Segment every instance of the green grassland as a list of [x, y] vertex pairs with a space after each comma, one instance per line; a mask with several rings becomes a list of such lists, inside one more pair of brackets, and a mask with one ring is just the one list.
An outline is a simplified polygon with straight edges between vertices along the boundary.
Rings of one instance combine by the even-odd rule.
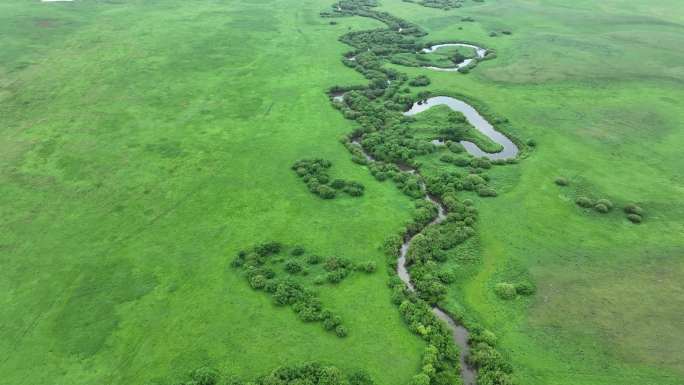
[[[171, 0], [53, 3], [7, 0], [0, 4], [0, 306], [0, 382], [12, 384], [135, 384], [170, 379], [205, 364], [249, 379], [284, 364], [320, 359], [344, 369], [365, 368], [380, 385], [405, 384], [419, 369], [423, 342], [406, 328], [392, 303], [384, 272], [351, 276], [334, 289], [321, 291], [321, 300], [343, 317], [350, 336], [340, 339], [315, 324], [303, 324], [290, 309], [275, 307], [267, 296], [254, 291], [228, 265], [237, 251], [268, 239], [301, 245], [318, 254], [385, 262], [378, 246], [409, 219], [413, 204], [390, 183], [379, 183], [354, 162], [337, 139], [355, 127], [331, 107], [325, 91], [335, 84], [366, 84], [364, 79], [339, 61], [349, 48], [336, 40], [347, 31], [380, 27], [378, 21], [341, 17], [334, 26], [317, 15], [330, 0], [282, 0], [194, 2]], [[490, 0], [447, 11], [394, 0], [383, 0], [380, 7], [429, 31], [426, 41], [458, 40], [478, 42], [497, 51], [497, 59], [480, 62], [468, 75], [389, 65], [412, 76], [427, 74], [432, 80], [429, 90], [459, 92], [509, 119], [512, 133], [523, 140], [533, 138], [538, 145], [520, 164], [495, 167], [488, 172], [500, 196], [476, 201], [480, 214], [477, 237], [460, 246], [448, 265], [459, 266], [460, 278], [450, 289], [447, 306], [497, 332], [500, 348], [513, 365], [520, 385], [681, 384], [684, 379], [682, 319], [684, 263], [684, 200], [682, 107], [684, 11], [678, 1]], [[364, 183], [364, 196], [323, 200], [310, 193], [289, 167], [299, 158], [320, 157], [333, 161], [332, 176]], [[525, 278], [537, 284], [536, 295], [503, 302], [492, 291], [495, 283]], [[604, 215], [578, 208], [573, 201], [578, 194], [611, 199], [618, 207]], [[629, 223], [619, 208], [636, 201], [648, 212], [641, 226]], [[428, 172], [439, 164], [439, 152], [422, 159]], [[552, 183], [559, 175], [571, 180], [566, 188]], [[512, 30], [513, 35], [489, 37], [489, 31]], [[476, 22], [460, 22], [462, 16], [472, 16]]]
[[[419, 368], [423, 343], [403, 325], [386, 285], [384, 270], [370, 276], [349, 277], [334, 290], [322, 291], [322, 301], [342, 316], [350, 334], [344, 340], [324, 331], [320, 324], [303, 324], [290, 309], [274, 307], [268, 297], [254, 291], [228, 265], [238, 250], [271, 239], [303, 245], [311, 252], [385, 264], [378, 247], [386, 235], [397, 231], [408, 218], [413, 204], [390, 184], [378, 184], [366, 171], [353, 164], [337, 139], [351, 127], [332, 107], [324, 90], [337, 83], [354, 83], [363, 79], [339, 63], [345, 47], [335, 39], [349, 29], [373, 28], [380, 23], [362, 19], [344, 19], [334, 26], [317, 16], [330, 2], [191, 2], [163, 1], [113, 3], [82, 1], [70, 4], [11, 1], [0, 4], [0, 44], [8, 54], [0, 56], [1, 173], [0, 298], [0, 375], [7, 384], [139, 384], [156, 379], [172, 378], [204, 364], [250, 379], [281, 365], [319, 359], [343, 368], [365, 368], [381, 384], [405, 383]], [[319, 156], [333, 161], [332, 176], [360, 181], [367, 187], [364, 197], [325, 201], [311, 194], [290, 167], [298, 158]]]

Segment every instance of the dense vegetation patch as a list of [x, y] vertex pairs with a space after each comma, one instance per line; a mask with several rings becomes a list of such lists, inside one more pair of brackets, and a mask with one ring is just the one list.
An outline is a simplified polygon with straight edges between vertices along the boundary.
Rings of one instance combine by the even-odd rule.
[[346, 372], [332, 365], [327, 365], [317, 362], [311, 362], [298, 365], [284, 366], [277, 368], [270, 373], [250, 380], [245, 380], [224, 374], [212, 368], [202, 367], [191, 372], [185, 378], [172, 383], [179, 385], [374, 385], [373, 381], [369, 374], [364, 371], [352, 371]]
[[343, 192], [351, 196], [356, 197], [363, 195], [365, 187], [360, 183], [355, 181], [349, 181], [342, 179], [337, 179], [331, 180], [327, 170], [332, 166], [330, 161], [322, 159], [304, 159], [295, 162], [292, 168], [297, 174], [307, 185], [309, 191], [319, 196], [324, 199], [332, 199], [336, 197], [338, 192]]
[[[417, 1], [413, 0], [402, 0], [411, 3], [417, 3], [421, 5], [426, 7], [437, 8], [448, 10], [449, 9], [458, 8], [462, 6], [465, 0], [421, 0]], [[481, 2], [485, 0], [474, 0], [472, 1]]]
[[255, 246], [249, 249], [240, 251], [231, 263], [232, 267], [241, 270], [251, 288], [258, 291], [263, 291], [271, 296], [275, 305], [280, 306], [291, 306], [299, 319], [305, 322], [321, 322], [326, 330], [334, 333], [339, 337], [345, 337], [348, 332], [340, 317], [328, 309], [324, 308], [313, 285], [319, 286], [327, 284], [332, 285], [337, 284], [355, 272], [373, 273], [376, 269], [375, 263], [371, 261], [361, 264], [356, 264], [347, 259], [334, 256], [323, 258], [314, 254], [306, 254], [305, 248], [298, 246], [288, 248], [277, 242], [267, 242]]

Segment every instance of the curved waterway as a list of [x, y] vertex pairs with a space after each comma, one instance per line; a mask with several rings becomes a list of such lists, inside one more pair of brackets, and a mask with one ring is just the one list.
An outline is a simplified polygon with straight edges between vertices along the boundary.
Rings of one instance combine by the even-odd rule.
[[476, 58], [470, 58], [458, 63], [453, 67], [447, 67], [425, 66], [424, 68], [440, 71], [450, 72], [451, 71], [458, 71], [472, 63], [474, 60], [478, 60], [484, 58], [487, 52], [487, 50], [481, 47], [470, 44], [462, 43], [447, 43], [445, 44], [440, 44], [434, 45], [430, 47], [422, 49], [422, 52], [427, 53], [431, 53], [441, 48], [448, 47], [465, 47], [474, 49], [476, 54]]
[[[463, 101], [452, 97], [444, 96], [436, 96], [423, 101], [414, 103], [410, 109], [403, 114], [409, 116], [415, 115], [437, 105], [445, 105], [454, 111], [462, 113], [470, 124], [483, 134], [496, 143], [504, 147], [501, 151], [494, 153], [487, 153], [480, 149], [476, 144], [469, 141], [460, 141], [468, 153], [477, 157], [485, 157], [493, 160], [498, 159], [506, 159], [516, 157], [519, 151], [517, 146], [507, 137], [495, 129], [492, 124], [479, 113], [474, 107]], [[443, 143], [433, 141], [434, 145]]]
[[[450, 316], [437, 306], [433, 306], [432, 310], [436, 317], [445, 322], [452, 333], [453, 339], [456, 344], [460, 349], [460, 365], [461, 375], [464, 385], [476, 385], [476, 369], [467, 364], [466, 360], [469, 354], [470, 348], [468, 343], [469, 337], [469, 333], [467, 329], [458, 323]], [[406, 264], [406, 257], [413, 239], [429, 227], [434, 225], [438, 225], [446, 219], [446, 209], [442, 203], [426, 192], [425, 184], [420, 180], [421, 189], [425, 192], [425, 199], [435, 205], [438, 209], [438, 215], [418, 233], [412, 235], [406, 234], [400, 250], [397, 267], [397, 273], [399, 277], [407, 286], [411, 292], [415, 292], [415, 288], [411, 280]], [[372, 161], [376, 160], [364, 150], [357, 138], [351, 141], [360, 148], [367, 160]], [[420, 176], [416, 169], [402, 165], [401, 170]]]

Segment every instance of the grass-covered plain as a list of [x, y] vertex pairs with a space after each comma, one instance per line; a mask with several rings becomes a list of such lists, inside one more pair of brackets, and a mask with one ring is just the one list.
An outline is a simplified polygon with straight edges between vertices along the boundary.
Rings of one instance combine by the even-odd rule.
[[[366, 368], [379, 384], [405, 383], [419, 368], [423, 343], [406, 329], [390, 299], [385, 273], [347, 279], [334, 290], [324, 291], [322, 301], [342, 316], [350, 334], [344, 340], [324, 331], [320, 324], [303, 324], [290, 309], [274, 307], [267, 296], [253, 291], [228, 265], [238, 250], [269, 239], [303, 246], [315, 253], [385, 263], [378, 246], [408, 218], [412, 204], [390, 184], [378, 184], [366, 171], [353, 164], [337, 139], [350, 126], [331, 106], [325, 91], [334, 84], [361, 82], [361, 77], [339, 64], [345, 47], [335, 39], [349, 28], [371, 28], [379, 24], [363, 19], [345, 19], [334, 27], [317, 15], [330, 1], [294, 2], [194, 2], [166, 1], [109, 3], [92, 1], [47, 4], [7, 0], [0, 5], [0, 80], [1, 158], [0, 305], [0, 374], [4, 383], [139, 384], [158, 378], [173, 378], [203, 364], [246, 378], [253, 378], [281, 365], [319, 359], [343, 368]], [[314, 156], [333, 161], [332, 176], [358, 181], [366, 186], [363, 198], [341, 197], [327, 202], [310, 193], [290, 167], [297, 159]]]
[[[412, 204], [389, 183], [377, 183], [364, 168], [354, 165], [337, 139], [354, 127], [331, 107], [324, 91], [334, 84], [364, 84], [365, 80], [339, 62], [347, 49], [336, 38], [349, 30], [379, 27], [378, 22], [357, 18], [338, 19], [335, 26], [317, 16], [331, 1], [185, 2], [178, 1], [42, 3], [11, 0], [0, 4], [0, 230], [0, 353], [0, 374], [7, 383], [53, 384], [136, 383], [175, 376], [205, 363], [248, 379], [280, 365], [320, 359], [344, 368], [365, 368], [381, 384], [405, 383], [419, 368], [423, 343], [406, 329], [391, 303], [383, 274], [353, 277], [321, 295], [344, 319], [350, 335], [342, 340], [312, 324], [302, 324], [289, 309], [275, 308], [267, 297], [253, 291], [227, 265], [237, 250], [273, 238], [321, 253], [383, 262], [377, 246], [408, 219]], [[467, 75], [396, 66], [413, 77], [426, 73], [433, 82], [426, 89], [452, 91], [467, 95], [508, 119], [518, 138], [535, 138], [538, 147], [519, 165], [494, 168], [490, 173], [500, 197], [480, 201], [479, 238], [463, 245], [462, 280], [452, 288], [449, 303], [496, 332], [521, 384], [680, 384], [684, 378], [682, 327], [684, 206], [682, 106], [684, 10], [675, 0], [635, 1], [488, 0], [448, 11], [392, 0], [383, 0], [382, 9], [426, 28], [429, 41], [456, 39], [477, 42], [497, 50], [497, 59], [483, 62]], [[314, 156], [332, 160], [335, 177], [363, 182], [365, 195], [325, 201], [309, 193], [289, 168], [297, 159]], [[502, 301], [493, 292], [497, 282], [531, 279], [538, 292], [528, 299]], [[609, 215], [580, 209], [573, 203], [578, 194], [611, 199], [617, 206]], [[636, 201], [647, 211], [642, 225], [628, 223], [620, 207]], [[566, 188], [552, 183], [560, 175], [571, 181]], [[511, 30], [511, 36], [489, 37], [490, 31]], [[476, 22], [460, 22], [462, 16], [471, 16]]]

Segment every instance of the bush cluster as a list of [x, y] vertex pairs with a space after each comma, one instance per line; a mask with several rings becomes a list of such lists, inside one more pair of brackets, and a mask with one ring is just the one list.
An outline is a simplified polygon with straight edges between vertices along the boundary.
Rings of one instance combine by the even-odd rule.
[[[301, 320], [307, 322], [321, 322], [326, 330], [333, 332], [340, 337], [347, 336], [347, 330], [342, 324], [340, 317], [329, 310], [324, 309], [320, 300], [314, 292], [291, 278], [277, 278], [274, 267], [281, 263], [285, 272], [291, 275], [301, 275], [307, 272], [303, 264], [298, 258], [305, 253], [305, 249], [300, 246], [293, 247], [289, 254], [293, 257], [283, 261], [275, 256], [284, 250], [283, 245], [277, 242], [267, 242], [255, 246], [251, 249], [240, 251], [231, 263], [232, 267], [242, 269], [249, 284], [254, 290], [263, 291], [271, 296], [275, 305], [282, 306], [290, 306]], [[355, 267], [350, 261], [335, 257], [331, 257], [326, 261], [325, 270], [329, 273], [328, 282], [338, 282], [349, 274]], [[306, 258], [306, 262], [313, 265], [320, 262], [320, 257], [311, 255]], [[337, 278], [331, 279], [329, 274], [339, 274]], [[368, 263], [361, 268], [362, 271], [367, 268]]]
[[233, 385], [375, 385], [367, 371], [353, 371], [346, 373], [334, 366], [327, 365], [317, 362], [312, 362], [299, 365], [283, 366], [276, 369], [266, 375], [247, 381], [233, 377], [223, 376], [215, 369], [204, 367], [193, 371], [184, 379], [179, 382], [175, 381], [172, 383], [182, 385], [216, 385], [220, 384]]
[[587, 197], [583, 196], [578, 196], [575, 201], [578, 206], [585, 208], [592, 208], [596, 211], [600, 213], [606, 213], [610, 212], [613, 208], [613, 204], [610, 200], [603, 198], [595, 201]]
[[506, 282], [500, 282], [495, 285], [494, 290], [496, 295], [500, 298], [505, 300], [509, 300], [514, 298], [519, 295], [526, 296], [532, 295], [535, 291], [535, 287], [531, 283], [527, 282], [521, 282], [514, 284]]
[[[277, 256], [286, 249], [280, 242], [266, 242], [255, 246], [251, 249], [240, 251], [230, 264], [234, 267], [243, 270], [246, 279], [251, 288], [268, 293], [272, 298], [275, 305], [282, 306], [291, 306], [301, 320], [307, 322], [321, 322], [326, 330], [333, 332], [340, 337], [347, 336], [347, 330], [341, 323], [341, 319], [329, 310], [324, 309], [315, 292], [305, 287], [302, 282], [309, 273], [309, 268], [316, 268], [320, 273], [313, 278], [313, 284], [320, 285], [326, 283], [337, 284], [354, 272], [373, 273], [377, 270], [376, 262], [370, 261], [354, 264], [351, 260], [334, 256], [324, 259], [317, 255], [312, 254], [305, 256], [306, 250], [301, 246], [295, 246], [290, 249], [289, 258], [285, 259]], [[289, 278], [276, 278], [276, 268], [280, 265]], [[297, 281], [294, 276], [298, 276]]]
[[556, 185], [561, 186], [567, 186], [569, 185], [569, 181], [567, 178], [558, 176], [554, 181]]
[[409, 85], [416, 87], [420, 87], [429, 85], [431, 82], [429, 78], [424, 75], [420, 75], [410, 81]]
[[644, 211], [641, 207], [637, 205], [632, 203], [633, 204], [627, 204], [623, 209], [626, 215], [627, 219], [633, 223], [638, 224], [643, 221]]
[[342, 191], [351, 196], [357, 197], [363, 195], [364, 191], [364, 187], [361, 183], [353, 181], [346, 181], [342, 179], [336, 179], [331, 181], [327, 170], [331, 167], [331, 162], [323, 159], [303, 159], [295, 162], [292, 168], [297, 174], [307, 185], [311, 192], [325, 199], [332, 199], [336, 197], [338, 191]]

